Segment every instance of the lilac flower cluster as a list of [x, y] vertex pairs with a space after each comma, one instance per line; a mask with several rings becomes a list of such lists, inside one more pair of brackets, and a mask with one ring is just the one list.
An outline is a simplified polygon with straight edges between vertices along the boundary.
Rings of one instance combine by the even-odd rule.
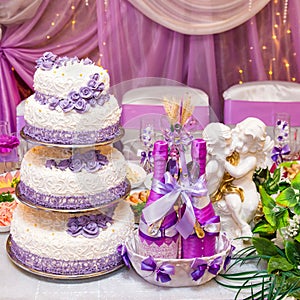
[[67, 224], [68, 230], [67, 228], [67, 233], [74, 237], [79, 236], [77, 235], [82, 235], [87, 238], [94, 238], [98, 236], [100, 231], [103, 230], [107, 229], [108, 225], [113, 223], [113, 219], [110, 217], [106, 215], [102, 214], [98, 214], [96, 215], [83, 215], [78, 217], [74, 217], [70, 218]]
[[53, 159], [47, 160], [45, 166], [51, 169], [54, 167], [63, 171], [69, 168], [73, 172], [79, 172], [83, 169], [90, 173], [95, 172], [101, 169], [108, 164], [108, 160], [105, 155], [101, 154], [99, 150], [90, 150], [84, 153], [76, 153], [68, 159], [60, 160], [62, 161], [57, 162]]
[[48, 105], [49, 109], [54, 110], [59, 107], [66, 113], [72, 110], [74, 110], [79, 113], [84, 113], [89, 110], [90, 107], [94, 107], [97, 105], [103, 106], [105, 102], [109, 100], [110, 96], [107, 94], [102, 94], [105, 87], [103, 82], [99, 82], [100, 76], [97, 72], [89, 77], [92, 78], [88, 81], [87, 86], [81, 87], [78, 92], [72, 91], [68, 94], [67, 98], [58, 98], [54, 96], [48, 96], [42, 93], [36, 92], [35, 95], [35, 100], [44, 105]]
[[[59, 57], [51, 52], [45, 52], [42, 57], [36, 60], [37, 66], [36, 64], [36, 68], [39, 68], [46, 71], [49, 70], [63, 66], [66, 66], [67, 62], [75, 63], [79, 63], [81, 61], [76, 57], [70, 58], [65, 56], [63, 57]], [[80, 60], [86, 65], [94, 63], [88, 58], [84, 58], [86, 59]]]

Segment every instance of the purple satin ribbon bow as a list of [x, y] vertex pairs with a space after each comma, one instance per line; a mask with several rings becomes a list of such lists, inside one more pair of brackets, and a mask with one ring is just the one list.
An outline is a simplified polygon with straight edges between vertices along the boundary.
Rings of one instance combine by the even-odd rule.
[[201, 259], [195, 259], [192, 264], [191, 267], [191, 268], [195, 269], [191, 274], [193, 280], [196, 281], [203, 277], [203, 274], [204, 276], [206, 270], [212, 274], [215, 275], [218, 273], [221, 267], [222, 259], [222, 257], [216, 257], [208, 266], [207, 262]]
[[17, 137], [13, 136], [5, 135], [1, 135], [0, 138], [0, 153], [7, 153], [11, 152], [13, 148], [17, 147], [20, 143]]
[[130, 260], [129, 258], [127, 249], [125, 245], [123, 244], [122, 244], [117, 247], [117, 251], [121, 256], [123, 260], [125, 265], [126, 265], [126, 267], [130, 268]]
[[156, 272], [156, 281], [160, 281], [163, 283], [165, 283], [171, 281], [171, 279], [170, 275], [174, 275], [175, 273], [175, 267], [172, 265], [164, 263], [159, 267], [157, 267], [157, 265], [154, 260], [153, 257], [149, 256], [148, 258], [144, 259], [141, 263], [141, 270], [147, 271]]
[[288, 144], [287, 144], [282, 147], [276, 147], [276, 146], [273, 148], [271, 157], [274, 162], [281, 162], [283, 161], [283, 157], [284, 155], [288, 155], [290, 153], [290, 149]]
[[189, 235], [193, 233], [194, 224], [196, 220], [192, 202], [192, 197], [198, 197], [205, 196], [207, 193], [204, 176], [200, 177], [195, 184], [191, 185], [182, 186], [174, 179], [168, 171], [164, 174], [165, 184], [157, 180], [153, 179], [152, 186], [152, 190], [157, 193], [164, 196], [154, 202], [143, 210], [143, 215], [145, 220], [148, 225], [150, 225], [160, 220], [167, 215], [174, 205], [180, 195], [183, 201], [186, 205], [186, 208], [179, 222], [177, 223], [176, 228], [181, 235], [186, 239]]

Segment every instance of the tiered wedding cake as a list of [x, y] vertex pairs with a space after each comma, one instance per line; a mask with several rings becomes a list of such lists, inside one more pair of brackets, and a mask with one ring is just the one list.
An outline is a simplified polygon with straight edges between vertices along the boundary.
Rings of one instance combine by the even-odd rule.
[[8, 241], [8, 252], [13, 261], [19, 266], [43, 276], [58, 278], [78, 278], [96, 276], [110, 272], [123, 265], [122, 259], [117, 249], [131, 232], [134, 220], [131, 210], [125, 201], [119, 201], [129, 193], [130, 185], [126, 177], [126, 162], [122, 154], [109, 144], [122, 136], [122, 129], [119, 124], [121, 112], [116, 99], [107, 93], [109, 86], [109, 75], [104, 69], [95, 65], [89, 59], [81, 60], [74, 58], [58, 57], [51, 53], [46, 53], [38, 60], [34, 80], [35, 94], [26, 100], [25, 111], [25, 126], [22, 133], [24, 138], [42, 144], [33, 148], [26, 153], [21, 165], [21, 178], [16, 192], [21, 202], [15, 212], [11, 226], [11, 234]]

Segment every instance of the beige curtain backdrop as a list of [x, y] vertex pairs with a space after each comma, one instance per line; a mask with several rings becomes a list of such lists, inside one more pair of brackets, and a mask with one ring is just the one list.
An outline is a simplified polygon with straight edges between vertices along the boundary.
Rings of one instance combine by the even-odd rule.
[[219, 33], [229, 30], [238, 26], [245, 22], [258, 13], [271, 0], [128, 0], [131, 4], [152, 20], [170, 29], [183, 34], [196, 35], [203, 35]]

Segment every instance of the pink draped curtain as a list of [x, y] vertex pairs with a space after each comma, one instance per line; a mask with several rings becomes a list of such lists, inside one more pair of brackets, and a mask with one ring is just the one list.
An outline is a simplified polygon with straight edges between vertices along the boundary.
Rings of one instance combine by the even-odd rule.
[[298, 0], [288, 0], [288, 11], [284, 14], [284, 5], [287, 1], [271, 0], [269, 4], [247, 22], [231, 30], [217, 34], [197, 35], [183, 34], [169, 29], [151, 20], [138, 10], [127, 0], [96, 0], [70, 0], [66, 1], [52, 0], [43, 0], [34, 17], [21, 24], [9, 24], [2, 27], [2, 40], [0, 40], [0, 119], [9, 120], [13, 131], [16, 104], [21, 100], [19, 95], [15, 78], [16, 73], [32, 89], [35, 60], [46, 51], [51, 51], [59, 55], [84, 57], [88, 56], [109, 70], [111, 77], [111, 86], [134, 78], [155, 77], [168, 78], [190, 86], [204, 90], [209, 96], [210, 104], [218, 119], [222, 122], [223, 106], [222, 92], [232, 85], [248, 81], [269, 79], [276, 80], [299, 81], [300, 60], [299, 21], [300, 9]]

